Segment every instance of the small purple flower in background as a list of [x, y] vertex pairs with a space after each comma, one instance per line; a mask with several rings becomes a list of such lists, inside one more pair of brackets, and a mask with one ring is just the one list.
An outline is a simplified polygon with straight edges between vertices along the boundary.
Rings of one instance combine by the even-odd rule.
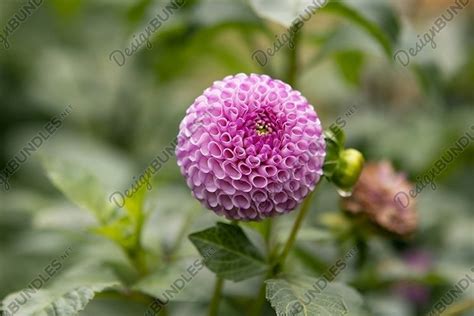
[[433, 264], [433, 258], [431, 253], [427, 251], [419, 249], [413, 249], [404, 253], [402, 257], [406, 265], [412, 270], [419, 273], [426, 273], [432, 268]]
[[[393, 291], [395, 293], [416, 306], [425, 305], [430, 302], [431, 292], [429, 287], [415, 281], [400, 281], [393, 286]], [[433, 266], [433, 258], [430, 252], [420, 249], [410, 249], [402, 255], [402, 259], [406, 266], [412, 271], [420, 275], [428, 273]]]
[[[258, 220], [292, 211], [314, 189], [322, 174], [325, 152], [325, 145], [320, 121], [314, 109], [300, 93], [281, 81], [273, 79], [266, 75], [247, 74], [237, 74], [216, 82], [193, 102], [180, 125], [176, 154], [179, 167], [194, 195], [204, 206], [230, 219], [241, 220]], [[201, 123], [199, 127], [194, 127], [199, 119]]]
[[429, 302], [431, 294], [430, 288], [422, 284], [410, 281], [401, 281], [394, 285], [393, 288], [394, 293], [408, 301], [412, 304], [417, 305], [415, 306], [425, 305]]

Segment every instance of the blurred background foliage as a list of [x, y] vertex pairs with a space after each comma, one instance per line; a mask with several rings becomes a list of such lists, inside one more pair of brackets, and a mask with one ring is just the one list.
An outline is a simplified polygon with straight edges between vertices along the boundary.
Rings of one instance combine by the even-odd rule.
[[[65, 265], [69, 267], [85, 265], [92, 261], [119, 271], [131, 269], [122, 253], [106, 240], [88, 233], [94, 218], [72, 204], [51, 184], [41, 163], [41, 157], [60, 157], [94, 173], [109, 193], [126, 188], [157, 154], [174, 139], [185, 110], [201, 92], [215, 80], [240, 72], [267, 73], [284, 80], [289, 50], [285, 46], [263, 68], [250, 57], [254, 50], [272, 47], [276, 36], [286, 30], [270, 16], [264, 16], [255, 4], [263, 1], [223, 0], [190, 0], [153, 35], [151, 49], [141, 49], [121, 67], [108, 59], [112, 50], [129, 47], [131, 40], [167, 2], [151, 0], [45, 0], [43, 6], [10, 37], [10, 50], [0, 49], [0, 164], [1, 168], [36, 134], [49, 119], [71, 104], [72, 109], [63, 126], [11, 179], [12, 190], [0, 193], [0, 298], [23, 288], [55, 257], [71, 246], [72, 253]], [[396, 48], [414, 47], [417, 40], [453, 2], [446, 0], [395, 0], [381, 8], [373, 7], [374, 1], [351, 2], [383, 33], [369, 32], [371, 25], [364, 26], [326, 10], [316, 14], [302, 29], [299, 49], [297, 86], [315, 107], [326, 128], [352, 106], [358, 106], [344, 128], [350, 146], [360, 149], [369, 161], [390, 160], [413, 180], [431, 167], [444, 151], [472, 126], [474, 115], [474, 13], [472, 2], [437, 37], [437, 50], [427, 46], [406, 68], [393, 61], [392, 55]], [[474, 152], [472, 145], [436, 179], [437, 191], [426, 188], [417, 199], [420, 222], [419, 231], [413, 239], [403, 241], [378, 238], [371, 241], [368, 264], [359, 280], [352, 279], [356, 266], [339, 277], [353, 283], [364, 295], [374, 315], [421, 315], [452, 285], [468, 272], [474, 261], [474, 198], [473, 194]], [[173, 158], [157, 173], [149, 197], [151, 214], [145, 228], [143, 240], [145, 247], [159, 257], [174, 245], [180, 235], [211, 225], [218, 218], [195, 203], [187, 189]], [[315, 276], [337, 259], [338, 249], [327, 235], [327, 213], [338, 210], [339, 199], [333, 188], [323, 183], [306, 226], [320, 228], [320, 234], [303, 233], [293, 259], [298, 268]], [[172, 315], [201, 315], [205, 311], [213, 275], [204, 269], [170, 308]], [[136, 315], [144, 312], [146, 305], [99, 295], [80, 315]], [[241, 315], [240, 304], [251, 301], [257, 287], [251, 282], [226, 284], [225, 298], [221, 312], [226, 315]], [[24, 2], [8, 0], [0, 2], [0, 28], [5, 24]], [[402, 259], [412, 252], [422, 253], [430, 267], [422, 273]], [[414, 302], [403, 288], [406, 284], [420, 285], [427, 294], [427, 300]], [[178, 245], [182, 257], [197, 257], [197, 253], [186, 239]], [[156, 282], [172, 280], [177, 271], [154, 275], [156, 280], [146, 287], [151, 295]], [[285, 237], [293, 216], [278, 219], [279, 231]], [[472, 287], [465, 297], [473, 298]], [[268, 306], [266, 314], [275, 315]]]

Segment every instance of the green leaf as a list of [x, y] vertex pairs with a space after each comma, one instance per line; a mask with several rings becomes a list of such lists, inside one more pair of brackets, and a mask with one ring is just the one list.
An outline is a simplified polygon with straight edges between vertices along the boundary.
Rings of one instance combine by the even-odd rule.
[[68, 197], [68, 198], [79, 206], [92, 212], [100, 222], [105, 223], [112, 217], [114, 209], [111, 204], [107, 201], [106, 196], [102, 186], [93, 174], [81, 166], [66, 160], [56, 159], [50, 157], [44, 160], [44, 166], [50, 179], [54, 185]]
[[376, 40], [383, 49], [388, 58], [392, 59], [393, 49], [397, 42], [400, 31], [400, 24], [396, 13], [388, 2], [384, 1], [370, 1], [357, 2], [345, 0], [329, 1], [329, 3], [320, 11], [341, 16], [349, 20], [360, 27], [368, 33], [372, 38]]
[[368, 313], [363, 311], [363, 300], [359, 293], [353, 289], [341, 283], [334, 282], [330, 283], [324, 279], [316, 279], [309, 277], [300, 277], [289, 279], [271, 279], [266, 281], [266, 297], [270, 302], [278, 316], [321, 316], [325, 315], [338, 316], [349, 315], [353, 316], [360, 315], [368, 315]]
[[325, 177], [331, 178], [336, 169], [340, 158], [340, 154], [344, 148], [345, 138], [345, 134], [343, 130], [336, 124], [332, 124], [330, 128], [324, 131], [324, 135], [326, 143], [326, 156], [323, 168]]
[[136, 224], [143, 220], [144, 212], [144, 205], [148, 190], [147, 185], [143, 185], [130, 197], [125, 198], [124, 203], [124, 207], [128, 214], [131, 220]]
[[347, 82], [354, 85], [358, 85], [360, 81], [361, 72], [364, 64], [364, 57], [365, 57], [363, 53], [359, 51], [342, 51], [344, 52], [339, 52], [335, 54], [335, 61], [338, 66], [340, 71]]
[[210, 228], [203, 231], [191, 234], [189, 238], [203, 256], [205, 256], [209, 249], [213, 249], [215, 253], [207, 258], [205, 265], [212, 271], [222, 278], [235, 281], [240, 281], [266, 272], [269, 268], [258, 249], [253, 245], [243, 231], [239, 226], [222, 223], [218, 223], [215, 227]]
[[[69, 316], [76, 315], [85, 308], [88, 303], [94, 298], [95, 294], [107, 289], [120, 285], [113, 274], [97, 265], [81, 265], [52, 280], [41, 282], [40, 278], [36, 278], [36, 285], [42, 283], [44, 287], [34, 292], [30, 291], [26, 293], [22, 291], [11, 294], [4, 299], [3, 305], [7, 307], [16, 299], [22, 302], [25, 300], [23, 296], [27, 297], [26, 302], [20, 306], [18, 310], [14, 313], [17, 316], [47, 316], [51, 315], [60, 316]], [[43, 277], [48, 277], [43, 272]], [[51, 278], [57, 277], [53, 274]], [[52, 282], [51, 287], [48, 282]], [[25, 295], [29, 292], [29, 297]], [[56, 268], [52, 264], [51, 267]]]
[[328, 129], [324, 131], [324, 135], [327, 142], [332, 142], [337, 148], [341, 150], [344, 149], [346, 138], [344, 130], [336, 124], [332, 124]]
[[130, 218], [126, 217], [123, 217], [110, 223], [93, 229], [94, 232], [111, 240], [114, 241], [126, 249], [133, 249], [137, 244], [138, 240], [138, 236], [135, 232], [135, 227]]

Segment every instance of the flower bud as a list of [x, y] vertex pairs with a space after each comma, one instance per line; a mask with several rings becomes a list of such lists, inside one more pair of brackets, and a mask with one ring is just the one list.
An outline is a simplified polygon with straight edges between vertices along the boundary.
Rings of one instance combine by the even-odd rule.
[[364, 158], [362, 154], [358, 151], [354, 149], [346, 149], [340, 153], [338, 165], [337, 166], [331, 180], [342, 190], [346, 191], [350, 191], [355, 184], [358, 180], [363, 168], [364, 162]]
[[417, 213], [414, 201], [405, 205], [394, 199], [397, 192], [409, 192], [412, 188], [412, 184], [407, 181], [404, 174], [396, 172], [390, 162], [385, 161], [377, 163], [373, 162], [366, 164], [356, 185], [355, 185], [351, 196], [343, 200], [343, 208], [347, 211], [354, 214], [366, 215], [370, 220], [379, 226], [388, 231], [404, 237], [412, 234], [416, 229], [418, 224]]

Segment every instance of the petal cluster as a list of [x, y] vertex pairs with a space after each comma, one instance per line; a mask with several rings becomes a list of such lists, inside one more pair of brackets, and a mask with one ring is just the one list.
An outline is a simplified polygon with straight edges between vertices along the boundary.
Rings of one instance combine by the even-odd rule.
[[206, 207], [230, 219], [241, 220], [257, 220], [289, 212], [298, 206], [320, 179], [325, 155], [325, 145], [320, 121], [314, 109], [300, 93], [281, 81], [273, 79], [266, 75], [249, 74], [238, 74], [213, 83], [188, 109], [180, 125], [176, 154], [179, 167], [195, 197]]
[[412, 233], [416, 230], [418, 220], [414, 201], [407, 207], [405, 207], [394, 200], [394, 196], [401, 191], [409, 192], [412, 186], [406, 179], [405, 175], [401, 173], [396, 173], [391, 164], [387, 161], [376, 163], [370, 163], [365, 166], [351, 196], [344, 200], [344, 208], [351, 213], [360, 213], [365, 214], [374, 222], [383, 228], [393, 233], [400, 235], [408, 235]]

